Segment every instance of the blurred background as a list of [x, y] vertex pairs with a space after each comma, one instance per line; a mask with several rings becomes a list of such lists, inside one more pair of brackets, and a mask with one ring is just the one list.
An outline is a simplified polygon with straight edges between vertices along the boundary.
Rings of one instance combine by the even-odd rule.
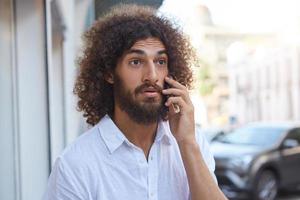
[[[237, 191], [232, 190], [248, 181], [245, 174], [250, 174], [254, 171], [251, 166], [264, 155], [277, 152], [268, 157], [277, 158], [256, 168], [256, 174], [253, 183], [258, 183], [258, 177], [264, 177], [262, 185], [267, 187], [251, 189], [258, 193], [258, 189], [267, 189], [269, 193], [281, 186], [282, 171], [288, 170], [278, 163], [285, 159], [284, 151], [288, 150], [287, 155], [293, 154], [295, 170], [289, 177], [299, 177], [292, 185], [300, 183], [300, 176], [296, 173], [300, 168], [300, 138], [299, 134], [300, 108], [300, 4], [299, 0], [183, 0], [122, 0], [0, 0], [0, 173], [0, 200], [38, 200], [42, 197], [52, 165], [63, 149], [88, 127], [81, 115], [76, 110], [76, 99], [72, 92], [77, 67], [76, 60], [82, 49], [81, 34], [100, 16], [112, 6], [120, 2], [141, 4], [154, 6], [158, 11], [180, 25], [182, 29], [189, 37], [199, 56], [200, 67], [193, 67], [195, 80], [194, 89], [190, 92], [196, 110], [195, 115], [197, 125], [212, 143], [212, 150], [216, 155], [217, 169], [222, 171], [218, 179], [228, 197], [235, 198]], [[257, 126], [265, 128], [263, 140], [269, 141], [268, 134], [274, 138], [274, 145], [263, 145], [262, 152], [253, 154], [248, 151], [242, 155], [242, 160], [229, 161], [238, 165], [242, 164], [246, 166], [243, 173], [223, 178], [226, 174], [231, 173], [232, 167], [228, 169], [223, 166], [229, 159], [218, 155], [219, 148], [224, 152], [226, 147], [214, 147], [216, 142], [235, 143], [224, 137], [254, 121], [264, 123], [251, 125], [250, 129], [257, 133]], [[300, 199], [300, 195], [295, 192], [284, 192], [273, 199]], [[238, 147], [232, 146], [230, 151], [237, 151]], [[260, 199], [272, 199], [266, 196]], [[266, 171], [268, 176], [261, 176]], [[253, 149], [259, 149], [256, 144]]]

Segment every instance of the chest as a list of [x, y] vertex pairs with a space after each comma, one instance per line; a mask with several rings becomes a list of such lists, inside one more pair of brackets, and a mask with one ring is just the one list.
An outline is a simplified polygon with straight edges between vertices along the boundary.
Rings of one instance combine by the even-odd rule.
[[95, 177], [96, 187], [97, 187], [93, 196], [100, 200], [108, 199], [111, 200], [124, 199], [139, 200], [143, 199], [164, 200], [183, 200], [188, 199], [189, 192], [187, 179], [179, 151], [171, 145], [166, 146], [160, 145], [153, 145], [150, 150], [148, 160], [145, 157], [143, 151], [136, 149], [124, 148], [104, 158], [95, 170], [99, 176]]

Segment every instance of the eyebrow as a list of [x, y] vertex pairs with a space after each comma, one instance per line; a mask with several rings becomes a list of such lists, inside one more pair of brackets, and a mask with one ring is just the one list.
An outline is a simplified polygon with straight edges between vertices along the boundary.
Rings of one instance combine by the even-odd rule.
[[[145, 51], [138, 49], [131, 49], [129, 50], [128, 50], [126, 54], [133, 54], [136, 53], [134, 54], [146, 55]], [[158, 55], [166, 54], [167, 56], [167, 51], [165, 50], [161, 50], [157, 52], [157, 56]]]

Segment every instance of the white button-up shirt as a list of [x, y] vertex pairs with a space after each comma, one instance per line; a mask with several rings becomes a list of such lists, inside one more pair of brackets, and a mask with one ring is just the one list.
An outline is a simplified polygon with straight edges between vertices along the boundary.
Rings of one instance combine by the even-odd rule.
[[[107, 114], [98, 124], [79, 137], [75, 142], [66, 148], [56, 161], [49, 178], [47, 189], [44, 198], [46, 200], [148, 200], [188, 200], [190, 195], [187, 177], [181, 157], [178, 145], [169, 128], [168, 122], [159, 122], [155, 140], [150, 150], [148, 160], [148, 162], [142, 149], [131, 143], [123, 134]], [[205, 139], [204, 135], [197, 133], [197, 140], [203, 157], [211, 173], [215, 179], [214, 171], [215, 165], [213, 157], [209, 150], [208, 144]]]

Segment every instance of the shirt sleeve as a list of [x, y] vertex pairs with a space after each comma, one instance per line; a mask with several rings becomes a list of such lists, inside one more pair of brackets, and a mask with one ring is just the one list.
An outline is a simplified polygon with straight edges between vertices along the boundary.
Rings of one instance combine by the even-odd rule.
[[211, 174], [216, 182], [217, 184], [217, 179], [214, 172], [215, 170], [215, 161], [212, 153], [211, 153], [209, 144], [205, 136], [200, 132], [199, 128], [196, 128], [196, 138], [200, 148], [202, 156]]
[[59, 157], [56, 161], [49, 177], [48, 184], [44, 196], [43, 200], [81, 200], [85, 199], [81, 196], [82, 192], [77, 179], [74, 173], [70, 167], [67, 164], [62, 157]]

